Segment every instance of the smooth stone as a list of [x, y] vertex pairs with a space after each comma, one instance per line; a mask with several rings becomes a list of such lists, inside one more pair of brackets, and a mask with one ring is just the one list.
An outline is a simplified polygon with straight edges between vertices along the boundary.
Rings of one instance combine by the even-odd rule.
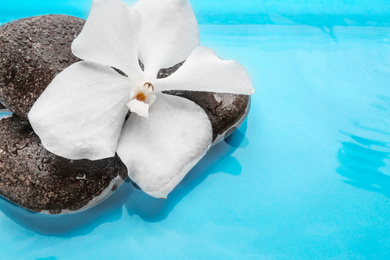
[[85, 22], [84, 20], [75, 17], [63, 15], [44, 15], [18, 20], [8, 23], [0, 27], [0, 101], [10, 110], [21, 117], [25, 117], [36, 100], [56, 75], [70, 65], [79, 60], [71, 52], [70, 46], [72, 42], [80, 32]]
[[203, 92], [181, 91], [170, 91], [166, 93], [183, 97], [188, 99], [194, 102], [203, 108], [212, 124], [213, 134], [213, 144], [217, 143], [231, 134], [244, 120], [249, 112], [250, 104], [250, 96], [244, 95], [227, 94]]
[[[203, 108], [212, 124], [213, 134], [213, 143], [215, 144], [233, 132], [245, 119], [249, 111], [251, 97], [248, 95], [241, 95], [221, 93], [185, 91], [166, 91], [163, 93], [184, 97], [194, 102]], [[172, 67], [160, 70], [158, 74], [158, 78], [166, 78], [179, 69], [184, 62], [182, 62]]]
[[0, 119], [0, 194], [7, 199], [29, 210], [50, 214], [62, 214], [76, 212], [89, 208], [103, 200], [111, 194], [127, 177], [127, 169], [117, 156], [112, 158], [95, 161], [85, 160], [70, 160], [55, 155], [43, 148], [38, 137], [33, 131], [28, 121], [17, 116], [13, 116], [6, 118]]
[[[78, 161], [67, 160], [51, 153], [42, 147], [39, 139], [32, 130], [27, 120], [14, 116], [0, 121], [0, 194], [9, 200], [30, 210], [51, 214], [62, 214], [80, 211], [88, 208], [96, 204], [108, 196], [120, 185], [127, 176], [126, 168], [118, 158], [114, 158], [97, 161], [82, 160]], [[0, 27], [0, 48], [4, 42], [8, 44], [7, 50], [0, 50], [0, 101], [21, 117], [25, 117], [35, 101], [47, 86], [55, 75], [77, 60], [71, 53], [70, 48], [71, 42], [81, 30], [84, 20], [68, 16], [49, 15], [24, 19]], [[207, 114], [212, 124], [214, 144], [221, 140], [238, 127], [244, 120], [248, 112], [250, 104], [250, 96], [202, 92], [178, 91], [170, 91], [166, 94], [178, 95], [193, 101], [203, 108]], [[44, 39], [33, 38], [35, 42], [41, 42], [33, 48], [39, 48], [39, 53], [32, 58], [27, 58], [25, 49], [23, 54], [18, 53], [15, 46], [28, 46], [29, 41], [24, 38], [26, 32], [32, 32], [36, 35], [43, 35]], [[184, 63], [180, 63], [170, 68], [160, 70], [158, 78], [167, 77], [179, 68]], [[57, 30], [57, 34], [69, 36], [69, 29], [72, 37], [63, 39], [47, 31], [50, 26]], [[66, 62], [59, 62], [57, 57], [68, 57]], [[8, 31], [16, 32], [19, 37], [7, 34]], [[52, 52], [57, 52], [53, 55], [45, 55]], [[5, 36], [12, 38], [6, 40]]]

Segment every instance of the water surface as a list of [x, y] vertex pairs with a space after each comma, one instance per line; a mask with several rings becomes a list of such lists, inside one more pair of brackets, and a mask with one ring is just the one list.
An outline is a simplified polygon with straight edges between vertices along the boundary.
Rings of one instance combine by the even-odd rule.
[[[337, 23], [318, 25], [313, 19], [312, 23], [297, 23], [284, 15], [281, 6], [277, 7], [279, 23], [202, 23], [200, 27], [202, 44], [212, 47], [221, 58], [237, 60], [247, 68], [257, 92], [253, 95], [251, 111], [248, 118], [233, 136], [212, 148], [206, 156], [191, 172], [166, 201], [153, 199], [134, 189], [126, 182], [116, 194], [100, 205], [85, 212], [68, 216], [54, 217], [28, 212], [5, 201], [0, 200], [0, 258], [49, 259], [149, 258], [168, 259], [194, 258], [219, 259], [280, 259], [293, 258], [384, 259], [390, 256], [390, 41], [390, 28], [382, 23]], [[364, 15], [365, 1], [355, 1], [358, 5], [350, 12], [342, 8], [347, 16]], [[387, 15], [374, 8], [372, 18], [367, 13], [366, 20], [375, 20], [376, 15]], [[325, 12], [337, 15], [330, 5], [325, 1]], [[204, 6], [194, 11], [201, 13], [205, 4], [195, 1], [193, 5]], [[298, 1], [295, 6], [302, 7], [304, 3]]]

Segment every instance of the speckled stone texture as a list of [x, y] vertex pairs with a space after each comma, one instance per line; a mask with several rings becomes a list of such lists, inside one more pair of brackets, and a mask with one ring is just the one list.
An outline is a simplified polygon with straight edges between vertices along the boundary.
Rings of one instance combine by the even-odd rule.
[[[166, 91], [163, 93], [184, 97], [194, 102], [204, 109], [212, 124], [213, 134], [213, 142], [220, 135], [225, 136], [231, 133], [231, 128], [239, 122], [242, 118], [246, 116], [249, 110], [250, 102], [250, 96], [246, 95], [240, 95], [220, 93], [204, 92], [182, 91]], [[158, 78], [166, 78], [180, 68], [184, 61], [170, 68], [160, 70], [158, 74]]]
[[28, 18], [11, 22], [0, 27], [0, 99], [5, 106], [21, 117], [26, 117], [30, 109], [38, 97], [57, 74], [70, 65], [78, 60], [71, 52], [70, 47], [73, 40], [80, 33], [85, 21], [76, 17], [61, 15], [47, 15]]
[[[70, 160], [56, 156], [43, 148], [38, 137], [33, 131], [26, 117], [32, 105], [56, 75], [77, 60], [71, 53], [70, 47], [71, 43], [81, 30], [84, 23], [81, 19], [69, 16], [50, 15], [24, 19], [7, 24], [0, 28], [0, 100], [7, 107], [16, 114], [12, 117], [0, 120], [0, 194], [11, 201], [28, 209], [35, 211], [56, 214], [78, 211], [92, 201], [101, 194], [109, 195], [117, 186], [111, 187], [114, 179], [118, 185], [127, 177], [127, 170], [118, 157], [98, 161], [80, 160]], [[183, 97], [193, 101], [205, 110], [212, 124], [214, 140], [229, 133], [241, 122], [248, 112], [250, 96], [201, 92], [179, 91], [169, 91], [165, 93]], [[184, 63], [180, 63], [171, 68], [163, 69], [158, 73], [159, 78], [167, 77], [178, 69]]]
[[244, 116], [247, 114], [250, 103], [250, 97], [245, 95], [224, 94], [218, 93], [199, 92], [183, 91], [170, 91], [164, 93], [180, 96], [188, 99], [194, 102], [204, 109], [210, 120], [212, 124], [213, 134], [213, 142], [219, 135], [226, 136], [231, 133], [230, 129]]
[[[0, 120], [0, 194], [11, 201], [33, 211], [46, 211], [52, 214], [59, 214], [64, 209], [72, 211], [76, 211], [84, 206], [93, 198], [99, 195], [109, 187], [111, 181], [119, 176], [123, 181], [127, 176], [127, 170], [125, 166], [118, 157], [96, 161], [82, 160], [70, 160], [54, 155], [42, 147], [38, 137], [33, 131], [28, 121], [14, 116]], [[115, 190], [116, 186], [111, 188]]]

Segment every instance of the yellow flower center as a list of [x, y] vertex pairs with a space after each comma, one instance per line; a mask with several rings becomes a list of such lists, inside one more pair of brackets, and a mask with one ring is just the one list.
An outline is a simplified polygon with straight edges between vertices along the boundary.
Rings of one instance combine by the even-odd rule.
[[135, 99], [139, 101], [144, 102], [146, 98], [145, 94], [140, 92], [136, 95]]

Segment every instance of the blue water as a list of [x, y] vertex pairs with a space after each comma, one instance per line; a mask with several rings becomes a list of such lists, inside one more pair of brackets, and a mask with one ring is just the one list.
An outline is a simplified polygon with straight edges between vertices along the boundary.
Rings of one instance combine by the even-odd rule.
[[[188, 258], [211, 259], [284, 259], [288, 258], [313, 259], [331, 258], [342, 259], [388, 259], [390, 255], [390, 35], [389, 20], [379, 18], [389, 17], [390, 9], [387, 1], [323, 1], [319, 4], [310, 4], [305, 1], [217, 1], [193, 1], [192, 4], [199, 19], [202, 44], [212, 47], [221, 58], [237, 60], [247, 68], [256, 89], [248, 119], [230, 138], [213, 147], [202, 161], [196, 166], [166, 201], [149, 198], [126, 183], [110, 198], [98, 206], [82, 213], [66, 216], [48, 216], [29, 212], [0, 199], [0, 259], [20, 258], [27, 259], [67, 259], [136, 258], [177, 259]], [[65, 13], [85, 17], [91, 1], [41, 1], [42, 5], [25, 1], [15, 1], [0, 8], [0, 22], [42, 12]], [[17, 2], [25, 4], [21, 9], [15, 8]], [[260, 18], [253, 18], [249, 13], [258, 13]], [[271, 22], [267, 21], [260, 17], [272, 17]]]

